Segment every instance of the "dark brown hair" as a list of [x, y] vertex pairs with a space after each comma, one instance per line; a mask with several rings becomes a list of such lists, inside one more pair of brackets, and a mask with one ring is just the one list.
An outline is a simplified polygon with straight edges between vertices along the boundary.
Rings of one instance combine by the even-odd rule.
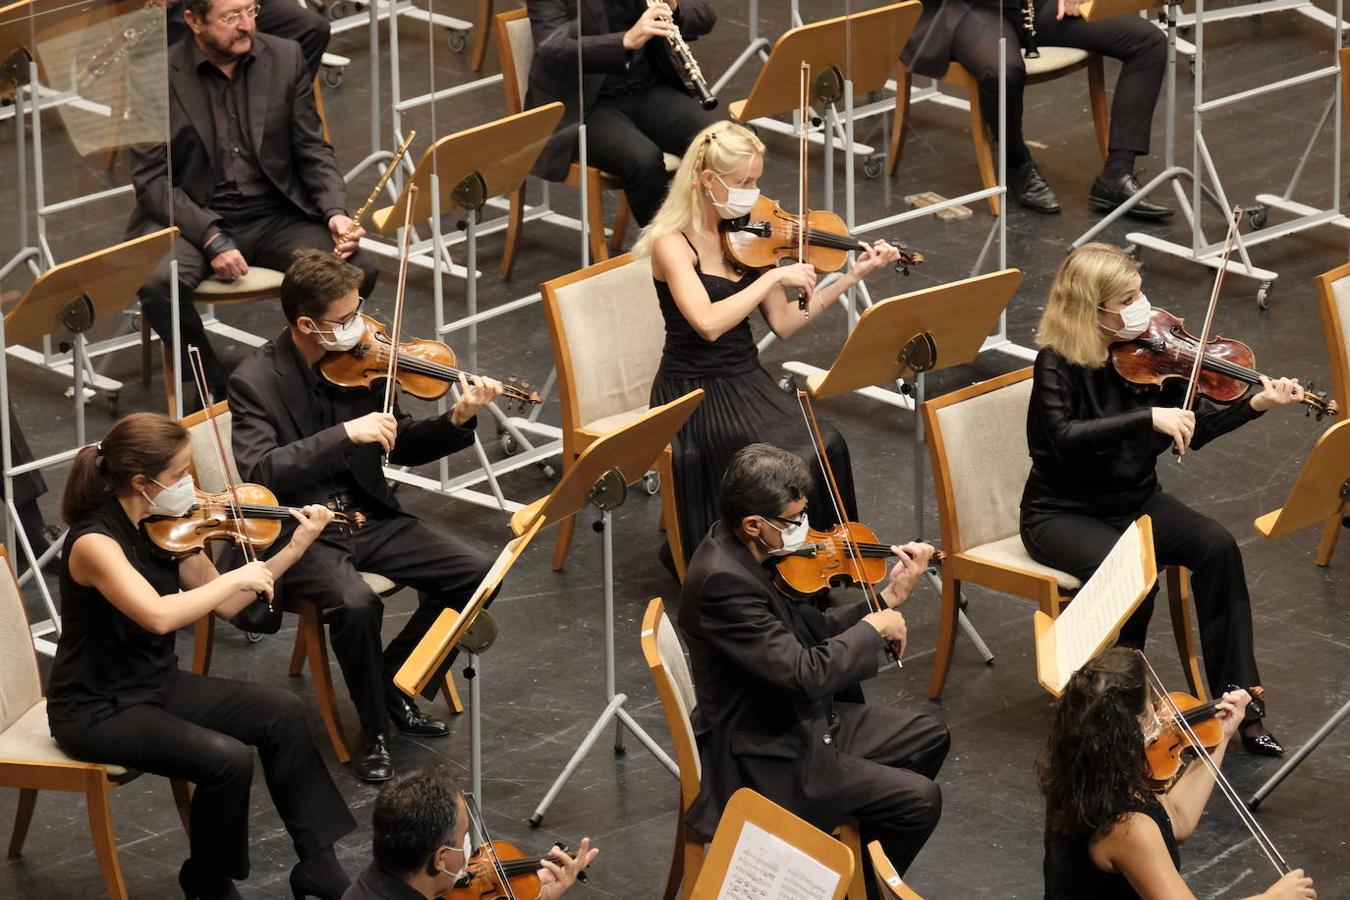
[[189, 438], [187, 430], [174, 419], [160, 413], [138, 412], [124, 417], [117, 422], [99, 444], [82, 448], [75, 457], [64, 490], [61, 512], [64, 522], [71, 524], [85, 517], [107, 499], [127, 487], [136, 475], [157, 476], [167, 468]]
[[300, 317], [321, 318], [331, 303], [360, 286], [364, 278], [363, 271], [328, 252], [311, 249], [296, 250], [294, 260], [285, 274], [280, 291], [280, 299], [285, 317], [291, 325], [295, 325]]
[[1039, 782], [1047, 804], [1047, 830], [1066, 838], [1097, 837], [1121, 820], [1131, 807], [1144, 801], [1149, 795], [1147, 762], [1142, 731], [1138, 718], [1151, 700], [1142, 657], [1136, 650], [1119, 647], [1102, 652], [1072, 675], [1056, 705], [1046, 752], [1039, 766]]

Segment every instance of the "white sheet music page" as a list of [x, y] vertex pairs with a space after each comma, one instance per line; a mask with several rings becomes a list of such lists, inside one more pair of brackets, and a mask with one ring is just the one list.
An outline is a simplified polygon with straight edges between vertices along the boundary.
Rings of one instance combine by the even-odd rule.
[[717, 900], [831, 900], [841, 878], [838, 874], [790, 844], [751, 822], [745, 822], [737, 842]]
[[1060, 691], [1074, 672], [1095, 655], [1122, 623], [1133, 605], [1148, 588], [1143, 559], [1140, 530], [1137, 523], [1132, 523], [1121, 536], [1110, 553], [1069, 605], [1054, 621], [1056, 660]]

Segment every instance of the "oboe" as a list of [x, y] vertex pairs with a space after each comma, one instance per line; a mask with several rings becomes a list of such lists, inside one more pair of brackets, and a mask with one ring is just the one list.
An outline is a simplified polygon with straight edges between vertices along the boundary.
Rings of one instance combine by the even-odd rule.
[[[388, 166], [365, 201], [352, 218], [351, 223], [344, 233], [335, 240], [335, 247], [340, 247], [349, 241], [361, 225], [362, 220], [376, 200], [391, 176], [408, 150], [416, 135], [416, 131], [411, 131], [403, 143], [396, 151]], [[333, 253], [339, 252], [335, 249]]]
[[[667, 49], [672, 63], [686, 90], [692, 95], [698, 98], [703, 109], [710, 110], [718, 106], [718, 99], [711, 93], [698, 63], [679, 31], [676, 27], [674, 33], [666, 37]], [[664, 0], [646, 0], [648, 9]]]
[[1036, 12], [1034, 0], [1021, 0], [1022, 32], [1022, 41], [1025, 58], [1036, 58], [1040, 56], [1036, 41], [1036, 33], [1035, 22]]

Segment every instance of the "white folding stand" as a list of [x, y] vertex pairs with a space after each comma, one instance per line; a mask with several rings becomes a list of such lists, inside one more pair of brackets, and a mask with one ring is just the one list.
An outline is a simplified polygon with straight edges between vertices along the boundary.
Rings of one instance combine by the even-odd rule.
[[[1350, 28], [1350, 24], [1320, 9], [1310, 0], [1260, 0], [1260, 2], [1242, 3], [1214, 10], [1205, 14], [1205, 21], [1211, 23], [1235, 19], [1248, 19], [1274, 12], [1295, 11], [1330, 29], [1344, 31]], [[1177, 23], [1180, 28], [1192, 28], [1197, 24], [1199, 11], [1191, 14], [1182, 14], [1177, 17]], [[1188, 56], [1196, 57], [1195, 44], [1179, 39], [1177, 43], [1178, 52]], [[1339, 30], [1336, 24], [1339, 20], [1340, 24]]]
[[554, 491], [512, 516], [512, 530], [517, 534], [565, 520], [590, 505], [602, 512], [597, 528], [602, 534], [605, 678], [607, 704], [529, 819], [531, 826], [539, 826], [546, 811], [609, 724], [615, 722], [615, 754], [625, 753], [624, 730], [629, 731], [678, 779], [678, 767], [623, 707], [628, 697], [616, 689], [616, 673], [612, 512], [625, 500], [627, 486], [642, 479], [700, 403], [705, 393], [700, 388], [662, 406], [654, 407], [637, 420], [606, 435], [589, 445], [566, 471]]
[[27, 157], [27, 138], [24, 125], [26, 87], [30, 84], [32, 55], [31, 50], [31, 6], [29, 2], [21, 2], [0, 9], [0, 97], [12, 100], [12, 108], [0, 112], [11, 115], [15, 125], [15, 147], [16, 173], [13, 180], [16, 187], [18, 248], [13, 256], [0, 267], [0, 285], [18, 266], [26, 264], [35, 277], [39, 272], [40, 249], [30, 241], [29, 208], [29, 169]]

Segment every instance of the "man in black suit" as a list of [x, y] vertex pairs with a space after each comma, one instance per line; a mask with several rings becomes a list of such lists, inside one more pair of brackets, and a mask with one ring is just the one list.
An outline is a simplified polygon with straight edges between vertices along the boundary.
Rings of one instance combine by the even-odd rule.
[[[269, 0], [260, 3], [256, 19], [257, 30], [263, 33], [293, 40], [300, 44], [311, 79], [318, 74], [331, 36], [331, 28], [326, 15], [294, 0]], [[173, 43], [190, 36], [191, 31], [184, 20], [182, 0], [166, 0], [166, 26], [168, 43]]]
[[[671, 174], [666, 171], [662, 153], [683, 156], [696, 134], [718, 118], [684, 90], [665, 49], [666, 36], [679, 32], [687, 42], [711, 31], [717, 19], [708, 0], [668, 0], [648, 7], [645, 0], [586, 0], [581, 11], [582, 88], [586, 113], [588, 163], [621, 179], [633, 216], [639, 225], [646, 225], [663, 202]], [[526, 0], [534, 46], [525, 105], [530, 108], [561, 100], [566, 108], [562, 120], [534, 166], [534, 174], [551, 181], [564, 181], [571, 164], [578, 159], [577, 0]]]
[[[314, 368], [329, 350], [350, 350], [364, 335], [358, 290], [362, 271], [323, 251], [302, 250], [287, 272], [280, 297], [289, 327], [276, 339], [239, 364], [229, 381], [233, 455], [242, 478], [267, 485], [284, 505], [325, 504], [342, 511], [364, 513], [365, 525], [345, 532], [331, 529], [311, 546], [306, 564], [291, 567], [280, 586], [318, 605], [363, 728], [362, 747], [351, 759], [355, 774], [368, 781], [385, 781], [394, 774], [386, 738], [391, 718], [403, 733], [425, 736], [446, 735], [446, 724], [426, 716], [391, 683], [394, 675], [444, 608], [461, 608], [486, 574], [491, 560], [463, 542], [438, 531], [402, 511], [383, 475], [382, 455], [393, 465], [421, 466], [473, 444], [477, 412], [501, 393], [501, 385], [491, 379], [461, 380], [461, 396], [447, 415], [416, 420], [395, 407], [392, 414], [383, 413], [384, 380], [365, 388], [344, 389], [331, 386]], [[372, 571], [425, 594], [424, 600], [398, 635], [381, 651], [382, 600], [361, 580], [360, 571]]]
[[767, 444], [751, 444], [736, 453], [721, 483], [720, 516], [691, 559], [681, 594], [678, 623], [689, 652], [697, 703], [693, 715], [702, 764], [702, 789], [686, 820], [694, 830], [711, 836], [732, 793], [748, 786], [827, 832], [848, 816], [859, 820], [864, 842], [878, 839], [898, 871], [904, 873], [937, 824], [941, 810], [941, 793], [934, 779], [950, 747], [947, 727], [931, 715], [863, 704], [859, 681], [875, 673], [887, 644], [902, 655], [907, 638], [905, 619], [898, 609], [924, 572], [933, 549], [924, 543], [892, 548], [899, 560], [880, 595], [887, 608], [873, 612], [865, 600], [820, 610], [809, 600], [790, 598], [775, 588], [766, 566], [805, 539], [810, 471], [797, 456]]
[[[1033, 3], [1036, 44], [1078, 48], [1122, 61], [1112, 100], [1107, 161], [1089, 190], [1089, 207], [1104, 213], [1114, 209], [1141, 189], [1133, 171], [1136, 158], [1149, 152], [1152, 120], [1165, 72], [1167, 53], [1165, 36], [1150, 21], [1131, 14], [1089, 23], [1078, 15], [1084, 0], [924, 0], [922, 16], [903, 52], [901, 61], [918, 74], [941, 78], [951, 61], [957, 62], [978, 79], [981, 107], [995, 136], [998, 130], [999, 37], [1006, 37], [1007, 147], [1008, 189], [1023, 207], [1042, 213], [1059, 213], [1060, 201], [1038, 169], [1023, 138], [1023, 94], [1027, 75], [1020, 46], [1026, 38], [1022, 30], [1022, 3]], [[1143, 198], [1128, 214], [1145, 219], [1160, 219], [1173, 215], [1171, 209]]]
[[[202, 349], [209, 385], [217, 396], [224, 392], [225, 372], [210, 346], [191, 297], [197, 285], [210, 274], [227, 281], [246, 275], [250, 264], [285, 270], [297, 247], [331, 248], [352, 223], [345, 210], [345, 187], [331, 146], [324, 139], [313, 96], [311, 79], [299, 46], [292, 41], [256, 33], [255, 20], [260, 6], [250, 0], [185, 0], [184, 18], [194, 37], [175, 43], [169, 51], [170, 104], [168, 144], [142, 146], [132, 151], [133, 182], [138, 200], [127, 229], [132, 237], [173, 223], [182, 231], [172, 253], [177, 259], [182, 340]], [[167, 258], [139, 293], [143, 311], [162, 339], [171, 340], [170, 272]], [[337, 250], [363, 271], [363, 296], [369, 294], [378, 273], [373, 260], [357, 249], [360, 230]]]

